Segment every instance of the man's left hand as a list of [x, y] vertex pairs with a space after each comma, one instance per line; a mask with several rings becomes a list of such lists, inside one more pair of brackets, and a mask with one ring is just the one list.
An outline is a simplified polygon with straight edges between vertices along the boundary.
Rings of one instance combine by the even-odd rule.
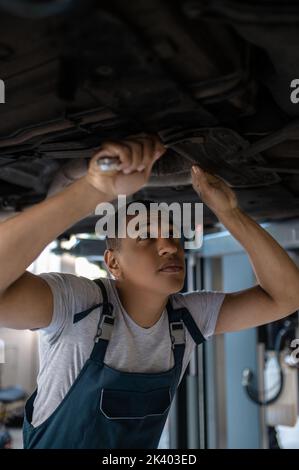
[[226, 215], [238, 207], [238, 201], [235, 193], [225, 182], [218, 177], [211, 174], [203, 170], [197, 165], [193, 165], [191, 173], [192, 175], [192, 184], [195, 191], [197, 192], [201, 199], [217, 216]]

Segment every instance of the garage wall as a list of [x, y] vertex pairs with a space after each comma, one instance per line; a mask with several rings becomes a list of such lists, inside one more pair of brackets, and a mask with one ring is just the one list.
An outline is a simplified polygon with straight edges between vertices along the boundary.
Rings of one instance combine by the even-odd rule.
[[[239, 332], [224, 334], [224, 341], [226, 368], [226, 406], [227, 428], [227, 448], [237, 448], [258, 449], [261, 445], [259, 407], [248, 399], [242, 387], [242, 371], [247, 367], [256, 372], [257, 370], [257, 329], [250, 329]], [[223, 257], [222, 274], [223, 272], [223, 291], [236, 291], [248, 288], [255, 284], [255, 278], [250, 264], [247, 255], [243, 254], [228, 255]]]

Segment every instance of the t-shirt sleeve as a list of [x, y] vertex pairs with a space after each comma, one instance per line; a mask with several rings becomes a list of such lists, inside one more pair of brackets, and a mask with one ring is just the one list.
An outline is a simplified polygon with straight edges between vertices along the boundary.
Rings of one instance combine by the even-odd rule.
[[53, 296], [53, 313], [51, 322], [47, 327], [37, 330], [42, 333], [51, 343], [55, 341], [67, 327], [70, 324], [72, 324], [74, 314], [85, 310], [96, 304], [101, 302], [101, 293], [99, 287], [92, 281], [84, 277], [80, 277], [72, 274], [60, 273], [53, 272], [39, 274], [48, 284], [51, 289]]
[[210, 339], [214, 333], [218, 317], [223, 301], [225, 297], [225, 293], [217, 291], [195, 291], [188, 293], [182, 294], [182, 300], [184, 305], [189, 311], [205, 339]]

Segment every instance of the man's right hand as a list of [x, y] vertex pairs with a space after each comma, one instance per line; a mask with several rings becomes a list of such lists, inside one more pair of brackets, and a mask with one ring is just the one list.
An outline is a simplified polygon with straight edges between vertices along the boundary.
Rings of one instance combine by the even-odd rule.
[[[26, 270], [48, 244], [67, 229], [92, 212], [98, 203], [116, 199], [118, 194], [130, 195], [140, 189], [146, 182], [150, 175], [153, 164], [166, 150], [157, 137], [145, 137], [141, 136], [120, 142], [105, 142], [100, 152], [93, 157], [87, 174], [73, 183], [57, 194], [25, 210], [18, 215], [0, 223], [0, 328], [5, 327], [17, 329], [41, 328], [50, 324], [53, 313], [53, 298], [51, 290], [46, 281]], [[109, 155], [118, 156], [121, 162], [121, 170], [112, 176], [104, 175], [97, 165], [96, 160], [102, 155]]]
[[[144, 186], [150, 176], [152, 167], [156, 160], [160, 158], [165, 153], [166, 149], [161, 142], [158, 137], [140, 135], [119, 142], [113, 141], [108, 141], [103, 143], [101, 150], [94, 155], [90, 162], [88, 171], [86, 175], [86, 180], [95, 188], [105, 195], [106, 200], [114, 200], [119, 194], [128, 195], [133, 194]], [[97, 160], [102, 156], [117, 156], [120, 161], [119, 171], [111, 175], [105, 174], [98, 168]]]

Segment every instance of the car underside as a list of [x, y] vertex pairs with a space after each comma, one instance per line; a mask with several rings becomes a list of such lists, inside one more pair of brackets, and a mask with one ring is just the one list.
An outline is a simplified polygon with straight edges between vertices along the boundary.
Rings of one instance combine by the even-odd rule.
[[[299, 77], [299, 6], [298, 2], [217, 0], [205, 1], [172, 0], [46, 1], [0, 0], [0, 77], [5, 85], [5, 103], [0, 104], [0, 209], [1, 217], [20, 211], [56, 192], [84, 173], [90, 158], [106, 139], [120, 139], [143, 132], [157, 133], [168, 148], [167, 153], [154, 165], [150, 181], [133, 197], [170, 202], [195, 202], [198, 198], [191, 185], [190, 167], [196, 162], [204, 169], [220, 176], [236, 191], [241, 208], [259, 221], [280, 220], [299, 216], [299, 105], [291, 101], [291, 82]], [[217, 218], [205, 207], [204, 218], [206, 227], [213, 229]], [[94, 222], [91, 216], [75, 230], [94, 231]]]

